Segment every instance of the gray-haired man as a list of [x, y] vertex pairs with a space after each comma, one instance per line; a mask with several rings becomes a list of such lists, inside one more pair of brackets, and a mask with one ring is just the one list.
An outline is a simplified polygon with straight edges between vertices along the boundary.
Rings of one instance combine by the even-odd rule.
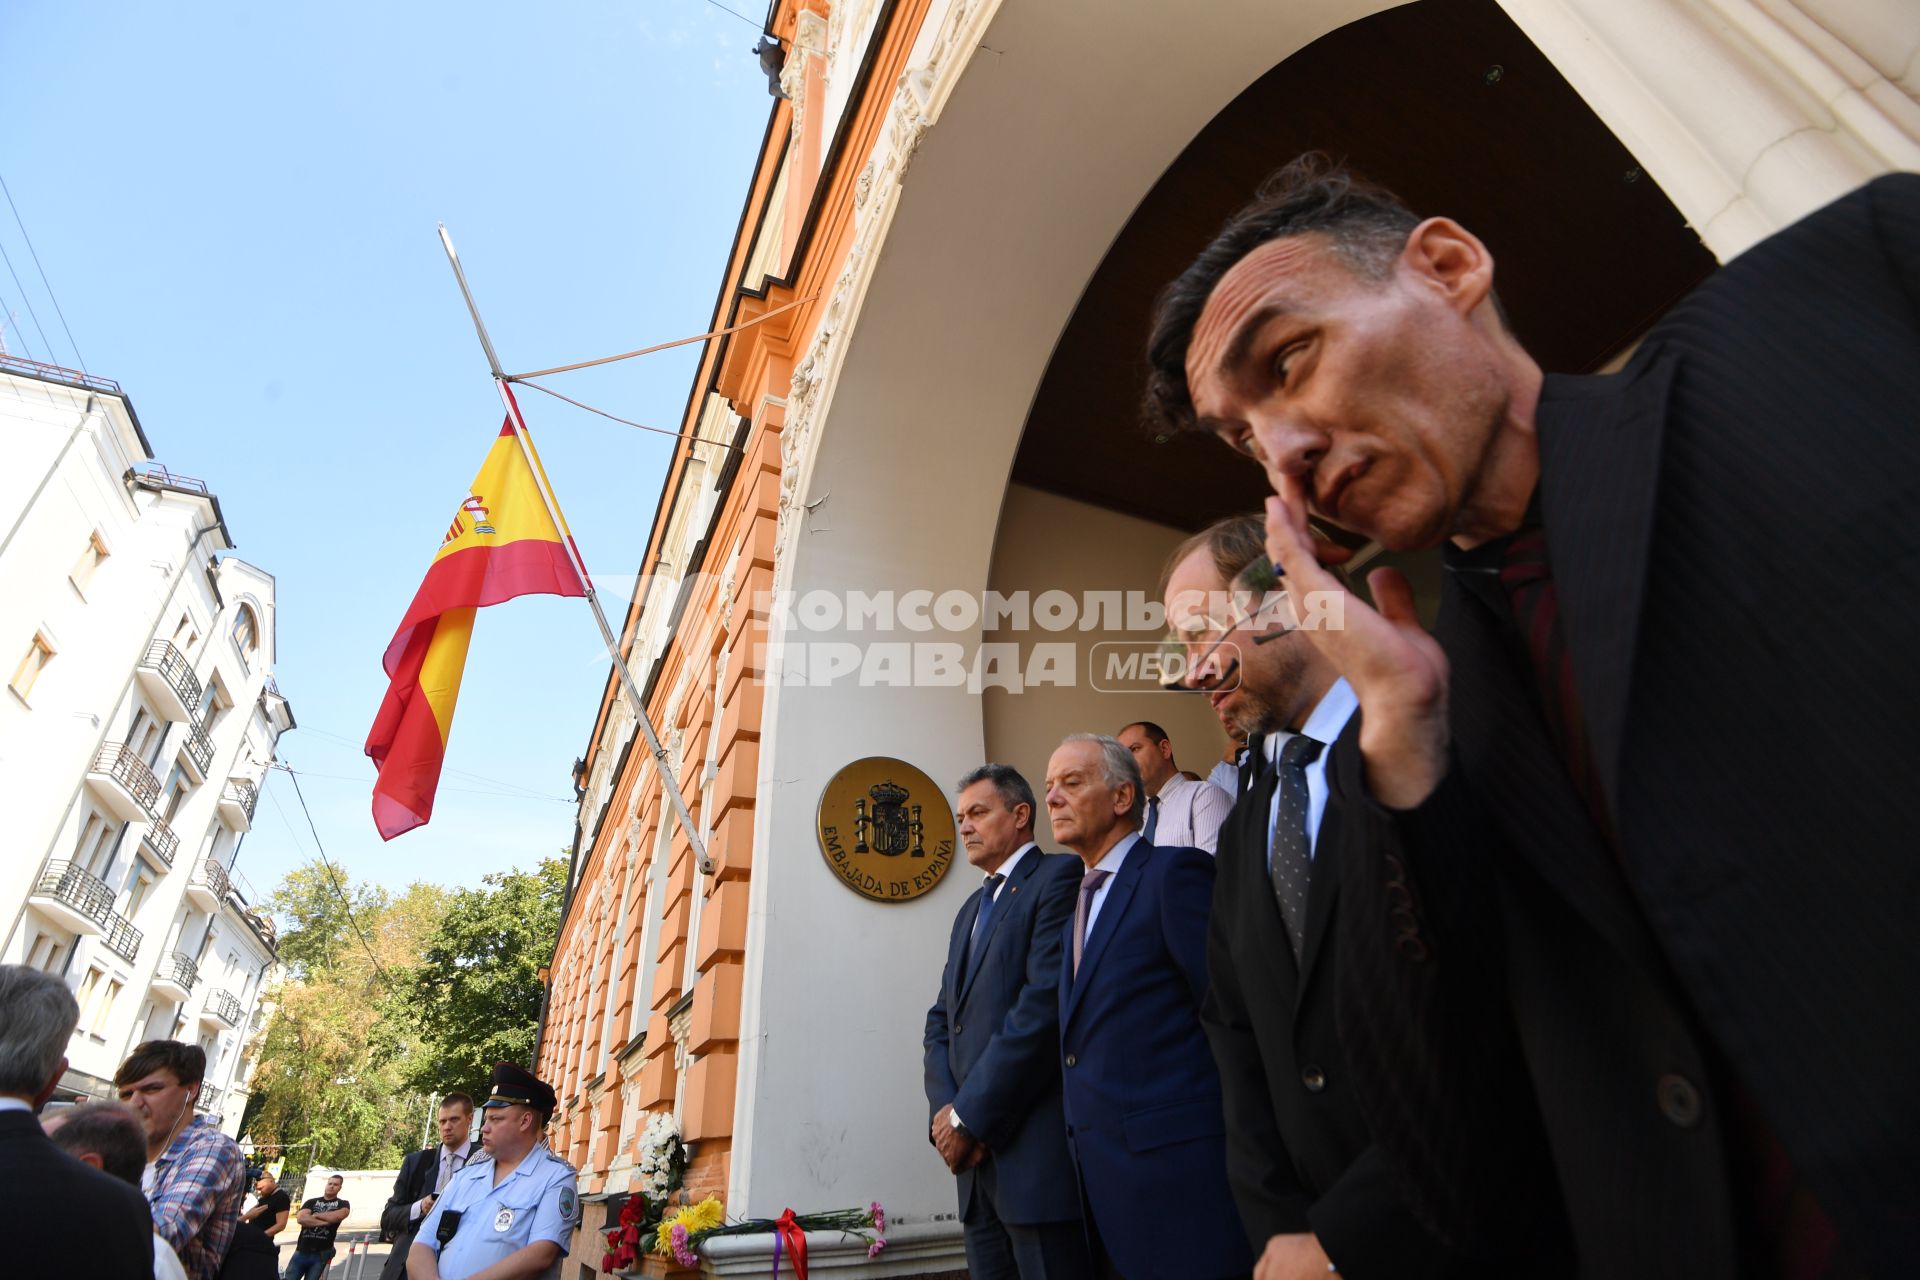
[[0, 1253], [9, 1274], [119, 1280], [152, 1274], [154, 1262], [154, 1238], [145, 1201], [137, 1190], [59, 1151], [42, 1131], [35, 1115], [55, 1091], [68, 1064], [63, 1051], [79, 1020], [78, 1004], [60, 979], [24, 966], [0, 965], [0, 1184], [7, 1188], [7, 1212], [0, 1216]]

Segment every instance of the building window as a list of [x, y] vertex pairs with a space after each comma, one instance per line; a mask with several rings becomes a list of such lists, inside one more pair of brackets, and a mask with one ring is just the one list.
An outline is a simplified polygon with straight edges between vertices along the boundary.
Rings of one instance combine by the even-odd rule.
[[26, 963], [30, 967], [43, 972], [51, 972], [56, 969], [65, 953], [66, 944], [43, 932], [37, 932], [28, 952]]
[[76, 1002], [82, 1011], [82, 1020], [86, 1021], [86, 1015], [90, 1011], [92, 998], [103, 975], [103, 970], [97, 967], [90, 967], [82, 978], [76, 993]]
[[123, 982], [109, 979], [93, 1011], [89, 1026], [90, 1033], [95, 1036], [104, 1037], [105, 1029], [113, 1007], [123, 988]]
[[245, 667], [250, 671], [259, 645], [259, 631], [257, 617], [250, 606], [242, 605], [237, 614], [232, 633], [235, 646]]
[[192, 620], [191, 614], [183, 612], [177, 624], [172, 640], [173, 646], [187, 656], [191, 656], [191, 649], [198, 639], [198, 634]]
[[87, 544], [70, 571], [69, 578], [73, 586], [84, 595], [85, 590], [100, 566], [110, 555], [101, 532], [96, 529], [90, 534]]
[[134, 918], [153, 884], [151, 876], [142, 869], [136, 869], [127, 892], [127, 900], [123, 914], [129, 919]]
[[207, 682], [200, 713], [200, 724], [203, 731], [209, 735], [213, 733], [216, 726], [233, 705], [233, 699], [227, 692], [218, 675], [211, 675]]
[[112, 863], [120, 825], [91, 807], [85, 810], [81, 833], [75, 849], [74, 861], [84, 870], [97, 877], [104, 878]]
[[55, 655], [56, 649], [44, 632], [36, 632], [28, 650], [18, 665], [9, 686], [23, 699], [27, 698], [41, 674]]

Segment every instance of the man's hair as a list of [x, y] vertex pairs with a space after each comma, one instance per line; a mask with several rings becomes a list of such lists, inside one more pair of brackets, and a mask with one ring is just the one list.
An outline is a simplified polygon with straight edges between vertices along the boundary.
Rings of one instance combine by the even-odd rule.
[[470, 1114], [475, 1110], [474, 1102], [471, 1096], [464, 1092], [454, 1091], [445, 1095], [439, 1104], [441, 1109], [453, 1105], [460, 1105]]
[[344, 1178], [342, 1174], [336, 1173], [327, 1176], [323, 1183], [323, 1188], [326, 1183], [338, 1181], [344, 1184]]
[[1062, 743], [1091, 742], [1100, 747], [1103, 780], [1109, 788], [1116, 789], [1124, 783], [1133, 786], [1132, 804], [1128, 814], [1137, 826], [1144, 808], [1144, 787], [1138, 765], [1130, 750], [1113, 737], [1090, 733], [1079, 733], [1066, 736]]
[[1144, 721], [1136, 721], [1123, 726], [1119, 732], [1124, 733], [1130, 729], [1138, 728], [1151, 741], [1156, 745], [1167, 744], [1170, 740], [1170, 735], [1161, 727], [1154, 722]]
[[1263, 515], [1248, 514], [1223, 518], [1183, 541], [1170, 555], [1161, 571], [1157, 595], [1164, 600], [1172, 577], [1178, 566], [1200, 549], [1207, 550], [1216, 574], [1223, 584], [1230, 586], [1243, 568], [1266, 555], [1266, 525]]
[[1314, 233], [1326, 236], [1332, 249], [1362, 280], [1384, 281], [1420, 220], [1397, 196], [1316, 151], [1297, 157], [1266, 180], [1251, 203], [1235, 214], [1188, 268], [1162, 291], [1156, 302], [1147, 353], [1150, 371], [1142, 412], [1150, 428], [1162, 432], [1192, 429], [1197, 423], [1186, 372], [1186, 359], [1195, 326], [1212, 292], [1232, 267], [1261, 245], [1286, 237]]
[[51, 1136], [56, 1145], [73, 1155], [92, 1154], [100, 1157], [103, 1171], [136, 1187], [140, 1186], [147, 1159], [147, 1140], [141, 1121], [130, 1108], [117, 1102], [97, 1101], [78, 1105], [68, 1110]]
[[76, 1000], [61, 979], [24, 965], [0, 965], [0, 1093], [35, 1097], [55, 1074], [80, 1015]]
[[955, 793], [962, 792], [980, 781], [990, 781], [1009, 811], [1023, 803], [1029, 808], [1029, 824], [1035, 821], [1038, 809], [1031, 786], [1019, 772], [1010, 766], [996, 763], [986, 763], [969, 772], [959, 782]]
[[198, 1083], [204, 1079], [206, 1054], [199, 1046], [171, 1040], [150, 1040], [138, 1045], [116, 1071], [113, 1082], [118, 1087], [128, 1086], [161, 1069], [170, 1070], [182, 1086]]

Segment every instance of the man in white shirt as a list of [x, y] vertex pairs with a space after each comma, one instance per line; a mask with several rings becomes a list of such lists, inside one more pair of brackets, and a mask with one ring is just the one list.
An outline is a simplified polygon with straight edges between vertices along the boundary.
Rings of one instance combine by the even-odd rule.
[[401, 1280], [405, 1276], [407, 1255], [418, 1228], [454, 1176], [469, 1164], [488, 1159], [477, 1137], [472, 1135], [473, 1103], [469, 1095], [458, 1091], [447, 1094], [440, 1104], [437, 1119], [439, 1145], [406, 1156], [391, 1195], [382, 1211], [381, 1230], [393, 1238], [393, 1248], [381, 1273], [381, 1280]]
[[1233, 803], [1232, 795], [1209, 782], [1186, 778], [1176, 763], [1170, 737], [1164, 729], [1152, 722], [1140, 721], [1128, 725], [1115, 736], [1132, 753], [1141, 773], [1146, 808], [1141, 828], [1142, 839], [1166, 847], [1196, 847], [1210, 854], [1216, 852], [1219, 829]]

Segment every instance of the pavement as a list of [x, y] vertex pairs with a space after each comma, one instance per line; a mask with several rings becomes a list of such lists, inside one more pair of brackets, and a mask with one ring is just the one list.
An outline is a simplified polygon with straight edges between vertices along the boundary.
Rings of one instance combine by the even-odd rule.
[[[335, 1239], [336, 1254], [326, 1274], [326, 1280], [376, 1280], [393, 1246], [379, 1241], [377, 1232], [350, 1232], [342, 1230]], [[293, 1249], [291, 1243], [283, 1243], [279, 1250], [278, 1271], [284, 1272], [292, 1257]]]

